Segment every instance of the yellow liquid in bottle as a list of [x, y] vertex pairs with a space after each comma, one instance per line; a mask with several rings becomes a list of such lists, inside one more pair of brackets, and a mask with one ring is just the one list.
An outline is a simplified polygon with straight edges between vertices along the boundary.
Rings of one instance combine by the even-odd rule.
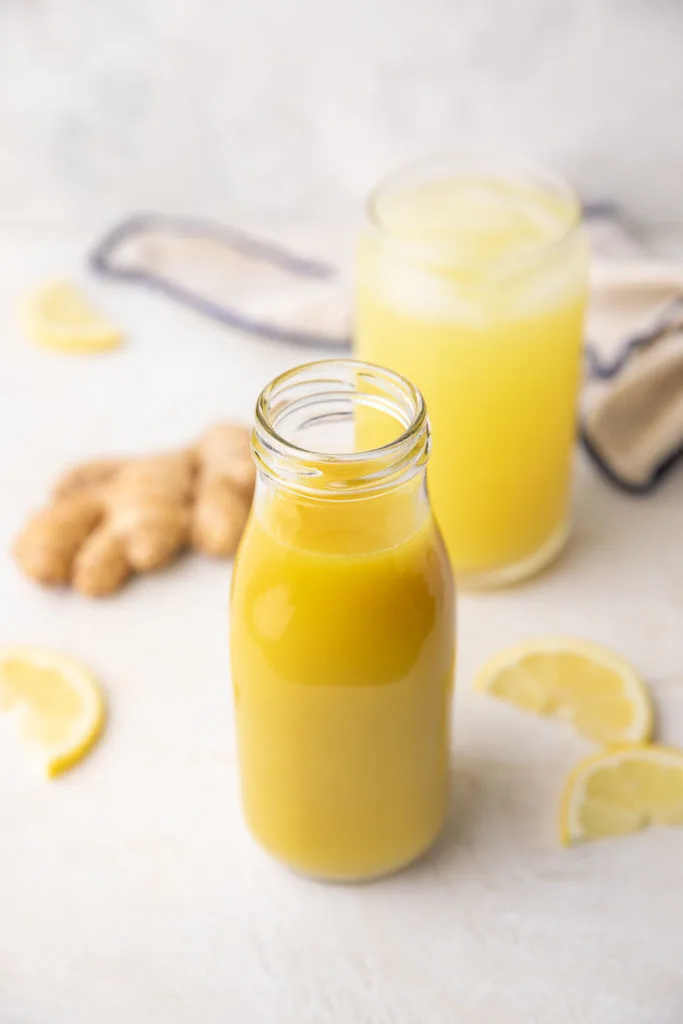
[[454, 619], [452, 581], [444, 547], [426, 503], [413, 482], [397, 492], [361, 501], [310, 503], [281, 493], [269, 495], [256, 505], [240, 549], [233, 578], [231, 652], [244, 813], [252, 833], [267, 850], [296, 870], [318, 877], [343, 880], [366, 878], [390, 872], [415, 858], [432, 843], [441, 826], [447, 802], [449, 713], [454, 665]]

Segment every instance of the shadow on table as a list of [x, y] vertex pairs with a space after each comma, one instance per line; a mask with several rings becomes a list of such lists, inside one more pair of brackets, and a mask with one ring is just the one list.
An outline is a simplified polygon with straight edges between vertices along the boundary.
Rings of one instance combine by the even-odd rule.
[[522, 855], [531, 835], [538, 837], [539, 819], [536, 806], [524, 798], [523, 788], [519, 786], [511, 766], [498, 761], [461, 756], [455, 758], [451, 773], [451, 792], [445, 825], [437, 842], [423, 857], [407, 868], [407, 872], [432, 874], [450, 870], [451, 866], [461, 861], [472, 863], [473, 857], [490, 860], [505, 856], [507, 850], [512, 858]]

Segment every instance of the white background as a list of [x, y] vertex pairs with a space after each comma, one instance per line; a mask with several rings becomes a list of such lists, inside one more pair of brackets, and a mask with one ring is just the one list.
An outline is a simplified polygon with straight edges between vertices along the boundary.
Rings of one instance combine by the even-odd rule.
[[609, 196], [624, 202], [639, 221], [683, 221], [683, 60], [683, 5], [677, 0], [350, 0], [335, 3], [316, 0], [17, 0], [1, 0], [0, 7], [0, 218], [30, 217], [59, 223], [112, 217], [138, 207], [209, 214], [229, 221], [265, 211], [298, 219], [349, 210], [377, 176], [401, 161], [431, 152], [476, 145], [536, 155], [560, 169], [591, 198]]

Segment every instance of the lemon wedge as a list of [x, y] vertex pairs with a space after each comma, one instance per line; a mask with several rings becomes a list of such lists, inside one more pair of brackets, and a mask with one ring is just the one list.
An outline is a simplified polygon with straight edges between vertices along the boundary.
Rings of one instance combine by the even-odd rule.
[[83, 294], [69, 281], [55, 281], [42, 286], [28, 296], [21, 311], [21, 322], [24, 333], [33, 341], [59, 351], [86, 353], [110, 349], [119, 345], [122, 339], [121, 332], [103, 319], [94, 311]]
[[30, 647], [0, 647], [0, 712], [13, 712], [18, 716], [22, 741], [47, 776], [52, 777], [79, 761], [90, 749], [102, 731], [105, 719], [105, 702], [100, 686], [89, 670], [71, 659], [51, 651]]
[[578, 763], [568, 778], [562, 802], [560, 826], [562, 842], [566, 845], [588, 840], [632, 833], [652, 825], [669, 826], [683, 826], [683, 752], [658, 745], [613, 747]]
[[618, 743], [640, 743], [650, 738], [653, 724], [652, 706], [646, 686], [628, 662], [603, 647], [583, 640], [560, 637], [548, 637], [523, 642], [501, 651], [486, 663], [478, 674], [475, 685], [479, 689], [537, 714], [568, 719], [580, 734], [603, 745]]

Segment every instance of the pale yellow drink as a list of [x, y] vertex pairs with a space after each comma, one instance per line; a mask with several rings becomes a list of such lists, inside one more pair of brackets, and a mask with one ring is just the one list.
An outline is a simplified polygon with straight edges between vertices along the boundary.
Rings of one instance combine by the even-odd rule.
[[467, 585], [496, 585], [536, 571], [559, 551], [568, 533], [571, 453], [574, 434], [587, 277], [587, 257], [577, 201], [570, 191], [553, 180], [481, 172], [457, 164], [432, 173], [403, 172], [378, 189], [370, 202], [370, 223], [361, 237], [358, 273], [357, 348], [361, 358], [385, 365], [410, 378], [424, 393], [433, 431], [433, 452], [428, 477], [433, 504], [456, 573]]

